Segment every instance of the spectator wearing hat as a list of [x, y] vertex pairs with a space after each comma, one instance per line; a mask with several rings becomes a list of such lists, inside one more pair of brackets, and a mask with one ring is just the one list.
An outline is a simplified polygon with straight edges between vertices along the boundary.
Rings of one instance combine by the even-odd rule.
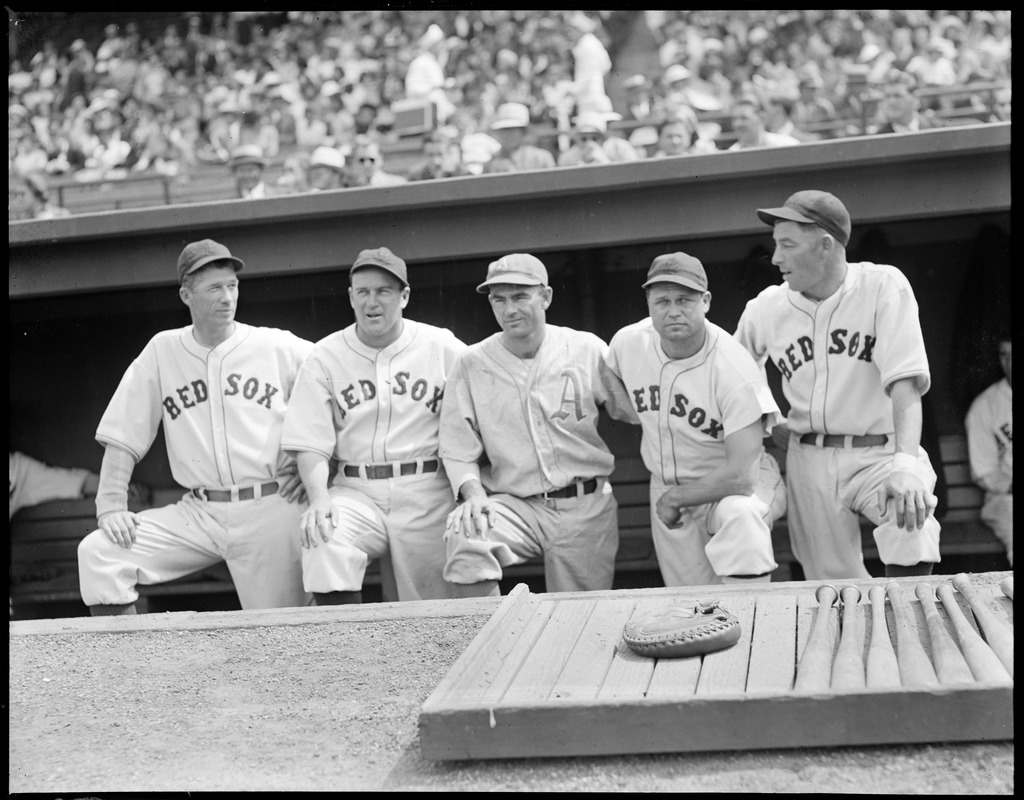
[[235, 180], [238, 197], [244, 199], [258, 199], [271, 196], [272, 192], [264, 181], [265, 170], [269, 163], [258, 145], [240, 145], [233, 150], [230, 157], [228, 166]]
[[526, 137], [530, 122], [529, 108], [524, 104], [510, 101], [499, 106], [489, 126], [490, 135], [499, 143], [501, 148], [493, 157], [508, 159], [516, 171], [522, 171], [552, 168], [556, 166], [555, 158], [549, 151], [526, 143]]
[[816, 124], [830, 122], [837, 119], [837, 113], [834, 105], [824, 94], [824, 82], [817, 68], [809, 63], [806, 68], [798, 69], [798, 96], [794, 104], [791, 118], [798, 129], [807, 130]]
[[472, 174], [462, 162], [462, 152], [459, 142], [449, 133], [441, 129], [430, 132], [423, 142], [424, 159], [410, 168], [407, 177], [409, 181], [418, 181], [452, 177], [468, 176]]
[[345, 187], [381, 187], [401, 185], [407, 182], [407, 177], [386, 172], [383, 168], [383, 155], [377, 142], [367, 137], [356, 137], [346, 168]]
[[927, 42], [924, 53], [917, 55], [908, 63], [905, 71], [916, 79], [918, 86], [923, 87], [946, 87], [955, 85], [957, 81], [955, 61], [955, 47], [949, 40], [939, 37], [932, 37]]
[[645, 121], [657, 118], [663, 115], [663, 101], [656, 93], [650, 81], [645, 75], [635, 74], [623, 81], [622, 86], [625, 93], [625, 119], [636, 121]]
[[307, 183], [310, 191], [322, 191], [343, 188], [345, 179], [345, 157], [341, 150], [333, 147], [322, 146], [314, 150], [309, 161], [307, 173]]
[[92, 102], [83, 115], [86, 122], [86, 135], [81, 147], [85, 155], [85, 174], [79, 173], [81, 179], [100, 179], [125, 177], [137, 158], [137, 154], [133, 152], [131, 144], [123, 136], [124, 119], [116, 90], [109, 90]]
[[670, 114], [680, 108], [688, 108], [696, 112], [716, 113], [723, 110], [723, 103], [716, 95], [716, 88], [711, 84], [706, 84], [690, 69], [682, 64], [672, 64], [664, 72], [662, 79], [665, 90], [665, 108]]
[[766, 130], [764, 109], [760, 101], [752, 97], [743, 97], [736, 101], [730, 111], [732, 128], [737, 140], [727, 149], [731, 151], [769, 147], [791, 146], [799, 144], [799, 140], [792, 136], [779, 133], [772, 133]]
[[608, 121], [606, 115], [590, 112], [576, 117], [572, 133], [573, 143], [571, 147], [561, 154], [557, 162], [559, 167], [610, 163], [640, 160], [641, 156], [628, 141], [620, 137], [608, 135]]
[[659, 149], [659, 128], [652, 125], [642, 125], [633, 129], [629, 136], [628, 141], [634, 148], [641, 158], [649, 158], [654, 157]]

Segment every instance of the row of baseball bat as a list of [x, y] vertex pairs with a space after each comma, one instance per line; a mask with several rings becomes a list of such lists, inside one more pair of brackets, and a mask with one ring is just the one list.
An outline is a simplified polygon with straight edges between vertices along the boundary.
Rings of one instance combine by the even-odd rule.
[[[899, 583], [872, 586], [868, 593], [870, 614], [858, 614], [861, 591], [850, 584], [839, 589], [825, 584], [817, 589], [818, 612], [797, 669], [796, 691], [846, 690], [860, 688], [922, 688], [953, 684], [1013, 682], [1013, 630], [983, 599], [966, 574], [961, 573], [936, 588], [921, 582], [914, 589], [923, 611], [931, 647], [930, 659], [919, 636], [913, 612]], [[831, 609], [839, 601], [840, 636], [837, 648], [830, 627]], [[954, 588], [965, 598], [981, 632], [971, 624], [957, 600]], [[949, 631], [936, 604], [936, 592], [956, 633], [956, 641]], [[1013, 578], [1008, 576], [999, 584], [1003, 593], [1013, 600]], [[886, 612], [886, 598], [891, 608], [894, 625], [895, 650], [890, 635]], [[871, 632], [864, 655], [865, 636], [863, 626], [865, 615], [870, 617]]]

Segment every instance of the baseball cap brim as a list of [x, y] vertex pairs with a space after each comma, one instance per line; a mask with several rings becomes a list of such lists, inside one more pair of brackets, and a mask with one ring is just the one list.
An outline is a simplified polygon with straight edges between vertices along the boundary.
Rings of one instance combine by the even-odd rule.
[[244, 267], [244, 262], [237, 257], [224, 255], [212, 255], [203, 258], [191, 265], [187, 272], [183, 273], [183, 277], [188, 275], [198, 270], [208, 264], [217, 261], [227, 261], [231, 262], [236, 272], [241, 271]]
[[670, 283], [675, 284], [701, 292], [707, 291], [707, 287], [699, 284], [695, 279], [691, 279], [684, 276], [666, 275], [658, 275], [642, 284], [642, 288], [648, 288], [653, 285], [660, 283]]
[[521, 273], [505, 272], [478, 285], [476, 291], [480, 293], [487, 293], [489, 287], [493, 285], [502, 284], [507, 284], [531, 286], [540, 286], [544, 285], [537, 277]]
[[774, 225], [775, 221], [780, 220], [792, 221], [807, 224], [817, 224], [816, 220], [809, 218], [792, 207], [784, 207], [765, 209], [757, 209], [757, 214], [761, 221], [769, 225]]

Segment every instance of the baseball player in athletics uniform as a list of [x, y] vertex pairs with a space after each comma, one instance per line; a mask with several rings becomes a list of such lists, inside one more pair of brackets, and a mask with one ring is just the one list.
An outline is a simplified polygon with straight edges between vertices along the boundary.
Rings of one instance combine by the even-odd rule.
[[981, 519], [991, 527], [997, 538], [1006, 546], [1009, 563], [1013, 565], [1013, 499], [1012, 490], [1013, 468], [1012, 433], [1012, 341], [1008, 333], [999, 338], [999, 358], [1004, 377], [981, 392], [971, 404], [965, 420], [971, 473], [974, 480], [985, 492], [985, 498], [981, 511]]
[[770, 527], [785, 511], [785, 493], [777, 463], [763, 449], [763, 439], [781, 415], [760, 368], [732, 336], [705, 318], [711, 300], [706, 273], [699, 259], [677, 251], [655, 257], [644, 284], [650, 316], [617, 332], [610, 341], [607, 368], [622, 381], [642, 428], [641, 455], [650, 473], [651, 532], [665, 586], [769, 581], [775, 567]]
[[547, 591], [575, 591], [611, 588], [618, 545], [617, 505], [608, 479], [615, 459], [597, 430], [599, 408], [603, 405], [616, 414], [613, 397], [601, 365], [608, 346], [593, 334], [545, 323], [553, 293], [544, 264], [531, 254], [506, 255], [489, 265], [487, 278], [476, 290], [487, 294], [501, 331], [468, 348], [456, 363], [450, 377], [441, 419], [441, 451], [453, 491], [464, 500], [450, 515], [445, 533], [448, 558], [444, 572], [459, 596], [496, 595], [503, 568], [543, 554]]
[[[235, 321], [241, 261], [220, 243], [207, 239], [187, 244], [178, 260], [179, 295], [191, 313], [192, 325], [156, 334], [124, 375], [99, 424], [95, 438], [105, 447], [96, 502], [99, 528], [81, 541], [78, 551], [81, 595], [93, 614], [135, 613], [136, 584], [161, 584], [222, 561], [227, 563], [243, 609], [309, 605], [310, 598], [302, 589], [299, 549], [294, 533], [301, 515], [302, 488], [295, 465], [278, 447], [285, 413], [299, 368], [313, 345], [285, 330], [251, 326]], [[127, 510], [127, 484], [137, 462], [147, 453], [162, 423], [173, 478], [188, 490], [177, 504], [136, 513]]]
[[862, 555], [858, 513], [874, 523], [874, 537], [888, 577], [929, 574], [939, 558], [939, 524], [934, 517], [936, 475], [920, 441], [922, 422], [921, 396], [930, 388], [930, 374], [914, 293], [907, 278], [894, 266], [845, 260], [852, 223], [843, 202], [827, 192], [811, 190], [794, 193], [781, 208], [758, 209], [759, 219], [774, 227], [774, 263], [780, 270], [786, 284], [769, 287], [747, 303], [735, 335], [762, 366], [770, 358], [782, 373], [784, 393], [790, 404], [786, 478], [789, 526], [794, 552], [808, 579], [869, 578]]
[[[446, 553], [442, 541], [446, 518], [455, 505], [438, 453], [438, 429], [447, 380], [456, 358], [466, 347], [451, 331], [402, 318], [410, 296], [406, 263], [386, 247], [362, 250], [351, 268], [349, 294], [356, 322], [318, 342], [302, 370], [286, 416], [282, 447], [295, 454], [310, 503], [300, 525], [304, 585], [319, 605], [361, 602], [361, 588], [368, 560], [390, 555], [399, 600], [439, 599], [454, 596], [442, 575]], [[339, 461], [337, 474], [329, 485], [329, 467], [332, 457]]]

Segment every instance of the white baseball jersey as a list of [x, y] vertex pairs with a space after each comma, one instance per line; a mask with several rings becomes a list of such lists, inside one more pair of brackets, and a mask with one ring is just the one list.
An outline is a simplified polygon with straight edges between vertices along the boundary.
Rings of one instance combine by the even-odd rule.
[[368, 560], [390, 554], [399, 600], [441, 599], [450, 596], [451, 588], [442, 577], [445, 554], [442, 538], [446, 518], [455, 505], [443, 468], [424, 473], [414, 472], [381, 479], [344, 474], [347, 465], [422, 464], [424, 460], [439, 460], [439, 429], [443, 397], [454, 363], [466, 346], [449, 330], [403, 318], [400, 337], [381, 350], [361, 343], [354, 324], [319, 341], [302, 369], [285, 424], [282, 446], [287, 450], [313, 452], [327, 458], [336, 457], [342, 462], [329, 493], [340, 520], [326, 545], [302, 550], [304, 585], [311, 592], [356, 591], [361, 589]]
[[82, 496], [83, 485], [88, 474], [88, 470], [81, 468], [65, 468], [50, 466], [18, 451], [10, 451], [9, 456], [10, 471], [9, 498], [10, 518], [21, 508], [59, 499], [76, 499]]
[[595, 334], [547, 324], [543, 341], [534, 359], [520, 359], [502, 346], [499, 332], [468, 348], [456, 363], [451, 375], [441, 425], [442, 456], [461, 463], [477, 463], [485, 453], [488, 463], [481, 467], [481, 483], [489, 493], [508, 493], [522, 498], [565, 487], [575, 481], [611, 475], [615, 458], [597, 432], [598, 405], [614, 403], [602, 372], [602, 361], [608, 346]]
[[681, 484], [698, 479], [725, 463], [724, 437], [764, 417], [766, 435], [779, 420], [779, 409], [761, 372], [749, 354], [724, 329], [705, 320], [707, 334], [704, 345], [694, 356], [684, 359], [671, 359], [664, 354], [650, 317], [617, 331], [611, 341], [607, 363], [612, 372], [623, 380], [643, 430], [641, 453], [645, 466], [665, 484]]
[[745, 305], [735, 336], [762, 366], [769, 358], [781, 371], [785, 396], [792, 407], [787, 418], [790, 430], [798, 434], [810, 432], [851, 435], [894, 434], [892, 405], [886, 389], [897, 379], [914, 378], [922, 396], [930, 387], [930, 372], [919, 319], [917, 302], [907, 277], [894, 266], [851, 262], [841, 289], [821, 302], [811, 300], [783, 285], [770, 286]]
[[316, 452], [328, 458], [335, 456], [343, 463], [387, 462], [437, 457], [439, 420], [445, 388], [456, 358], [466, 347], [451, 331], [404, 318], [402, 334], [394, 343], [380, 350], [361, 343], [354, 324], [319, 341], [302, 370], [292, 400], [281, 443], [285, 450]]
[[971, 472], [974, 480], [979, 482], [988, 490], [995, 488], [1005, 493], [1007, 486], [1012, 485], [1013, 465], [1012, 436], [1012, 387], [1005, 378], [991, 385], [978, 395], [972, 403], [965, 419]]
[[114, 444], [130, 452], [138, 461], [147, 453], [162, 422], [173, 477], [181, 486], [210, 488], [244, 486], [275, 479], [284, 456], [279, 445], [285, 414], [299, 368], [313, 345], [288, 331], [236, 323], [235, 333], [212, 350], [196, 342], [191, 325], [155, 335], [125, 373], [98, 426], [96, 437], [102, 444]]

